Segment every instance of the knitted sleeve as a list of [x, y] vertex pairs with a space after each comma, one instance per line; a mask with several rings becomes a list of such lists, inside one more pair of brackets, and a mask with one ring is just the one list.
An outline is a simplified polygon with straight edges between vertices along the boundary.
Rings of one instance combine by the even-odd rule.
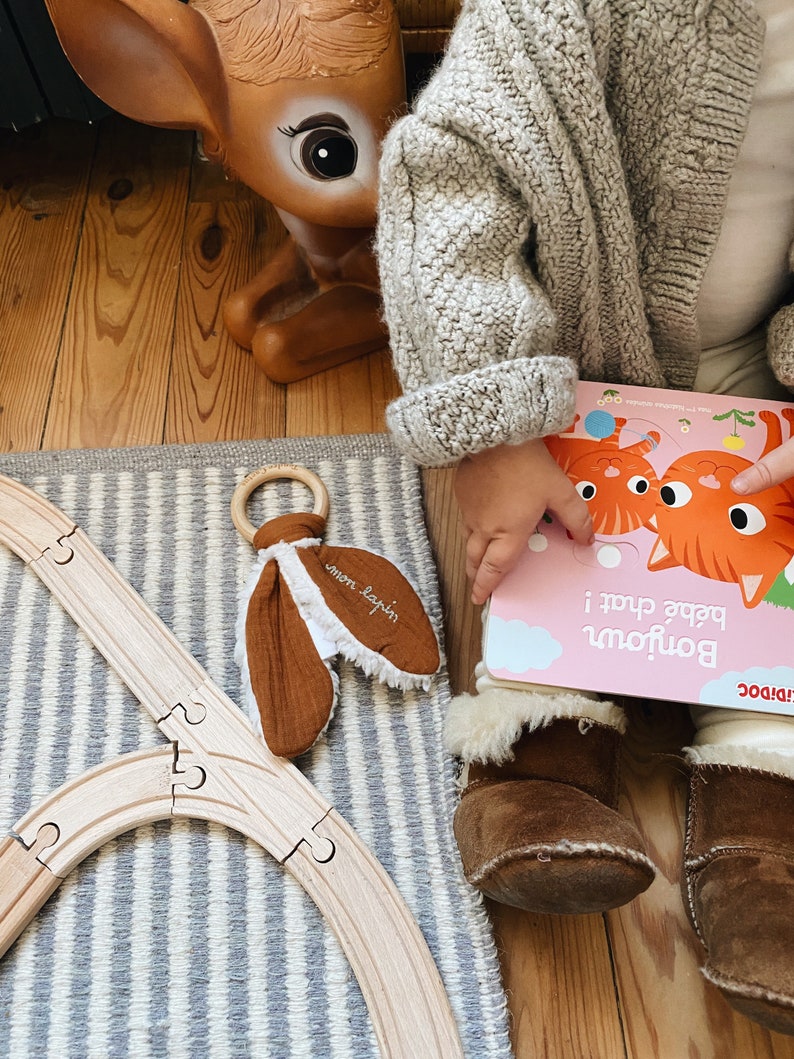
[[[772, 318], [767, 331], [767, 354], [772, 368], [777, 377], [785, 386], [794, 391], [794, 304], [789, 303], [782, 306]], [[789, 251], [789, 268], [794, 278], [794, 242]]]
[[453, 462], [465, 455], [502, 443], [513, 443], [565, 429], [572, 419], [576, 366], [569, 358], [553, 354], [554, 320], [549, 301], [526, 261], [525, 248], [530, 231], [527, 204], [486, 151], [471, 139], [422, 116], [411, 115], [397, 124], [386, 139], [381, 166], [381, 195], [377, 241], [383, 299], [395, 365], [404, 394], [389, 406], [386, 419], [398, 445], [417, 462], [431, 467]]

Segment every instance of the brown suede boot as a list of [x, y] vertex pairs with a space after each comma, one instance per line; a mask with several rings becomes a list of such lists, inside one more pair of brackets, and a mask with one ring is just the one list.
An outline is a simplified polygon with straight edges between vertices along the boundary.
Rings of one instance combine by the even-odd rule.
[[794, 1035], [794, 779], [750, 768], [702, 763], [691, 766], [683, 888], [689, 915], [707, 952], [703, 975], [718, 987], [729, 1003], [745, 1016], [776, 1032]]
[[579, 914], [599, 912], [624, 904], [648, 887], [656, 874], [637, 829], [617, 812], [621, 732], [609, 725], [577, 718], [555, 720], [544, 727], [523, 734], [513, 748], [515, 757], [502, 765], [470, 763], [468, 781], [453, 821], [467, 881], [495, 901], [536, 912]]

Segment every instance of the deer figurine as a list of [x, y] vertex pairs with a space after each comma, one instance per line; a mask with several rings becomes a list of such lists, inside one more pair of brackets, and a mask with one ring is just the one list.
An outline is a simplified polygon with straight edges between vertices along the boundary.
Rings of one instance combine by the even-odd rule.
[[372, 243], [376, 209], [379, 146], [388, 126], [405, 109], [405, 81], [401, 37], [393, 0], [127, 0], [46, 0], [51, 18], [67, 57], [88, 87], [113, 108], [135, 120], [151, 125], [198, 130], [208, 156], [273, 204], [289, 235], [266, 267], [225, 302], [223, 319], [229, 332], [240, 345], [251, 350], [258, 365], [275, 382], [292, 382], [387, 345]]

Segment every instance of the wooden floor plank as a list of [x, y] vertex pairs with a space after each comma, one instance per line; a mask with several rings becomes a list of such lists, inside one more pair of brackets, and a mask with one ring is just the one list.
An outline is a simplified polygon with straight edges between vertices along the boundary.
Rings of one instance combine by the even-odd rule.
[[285, 426], [286, 388], [270, 382], [255, 364], [250, 354], [236, 345], [223, 327], [222, 312], [226, 297], [245, 282], [266, 262], [286, 234], [272, 206], [238, 183], [225, 180], [220, 168], [194, 155], [190, 196], [186, 221], [165, 438], [166, 442], [182, 443], [283, 436]]
[[[488, 903], [499, 947], [504, 982], [510, 1002], [512, 1043], [517, 1059], [569, 1059], [590, 1056], [599, 1059], [624, 1059], [625, 1052], [605, 923], [601, 916], [563, 917], [532, 915], [521, 910]], [[458, 692], [472, 689], [474, 666], [481, 657], [482, 624], [481, 609], [472, 605], [465, 575], [465, 553], [453, 490], [454, 470], [449, 468], [424, 471], [425, 502], [429, 534], [436, 558], [444, 610], [445, 636], [449, 651], [448, 666], [453, 690]]]
[[56, 365], [80, 233], [96, 132], [88, 126], [56, 119], [18, 134], [0, 129], [0, 451], [25, 451], [37, 449], [41, 443]]
[[189, 166], [193, 138], [190, 134], [148, 129], [115, 116], [102, 122], [75, 271], [74, 290], [69, 306], [51, 406], [44, 437], [44, 448], [153, 444], [163, 439]]
[[445, 637], [449, 649], [447, 662], [452, 688], [455, 693], [472, 690], [474, 667], [481, 657], [482, 626], [481, 609], [472, 605], [465, 575], [465, 547], [459, 524], [457, 504], [453, 493], [454, 471], [450, 468], [434, 468], [423, 471], [424, 497], [428, 531], [437, 565], [444, 613]]
[[335, 369], [291, 384], [287, 389], [286, 436], [334, 435], [379, 432], [385, 429], [384, 413], [386, 405], [398, 394], [398, 385], [392, 369], [388, 352], [384, 350], [344, 364]]
[[603, 918], [596, 915], [584, 917], [540, 916], [504, 906], [490, 905], [502, 954], [504, 984], [509, 998], [512, 1023], [511, 1032], [515, 1054], [523, 1059], [584, 1059], [625, 1059], [625, 1050]]

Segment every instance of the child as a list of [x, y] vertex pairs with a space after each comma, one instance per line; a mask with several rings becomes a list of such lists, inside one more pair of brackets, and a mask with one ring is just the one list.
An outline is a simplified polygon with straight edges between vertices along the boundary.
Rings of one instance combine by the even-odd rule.
[[[386, 317], [404, 394], [389, 409], [389, 426], [399, 446], [424, 466], [457, 463], [456, 490], [467, 540], [467, 566], [474, 602], [482, 604], [519, 555], [544, 510], [551, 509], [581, 544], [593, 539], [588, 510], [540, 439], [570, 425], [577, 378], [788, 399], [794, 384], [794, 307], [790, 303], [794, 255], [794, 2], [785, 0], [466, 0], [446, 56], [409, 116], [394, 126], [383, 148], [378, 249]], [[620, 707], [588, 694], [557, 688], [507, 689], [492, 683], [479, 667], [478, 695], [458, 697], [448, 720], [449, 745], [469, 769], [454, 825], [468, 880], [496, 900], [543, 912], [593, 912], [620, 905], [649, 885], [654, 873], [637, 829], [617, 812], [619, 751], [626, 720]], [[704, 972], [736, 1008], [770, 1028], [794, 1034], [794, 718], [693, 706], [696, 735], [686, 753], [691, 767], [684, 891], [687, 908], [708, 953]], [[794, 475], [794, 446], [784, 445], [734, 484], [737, 494]]]

